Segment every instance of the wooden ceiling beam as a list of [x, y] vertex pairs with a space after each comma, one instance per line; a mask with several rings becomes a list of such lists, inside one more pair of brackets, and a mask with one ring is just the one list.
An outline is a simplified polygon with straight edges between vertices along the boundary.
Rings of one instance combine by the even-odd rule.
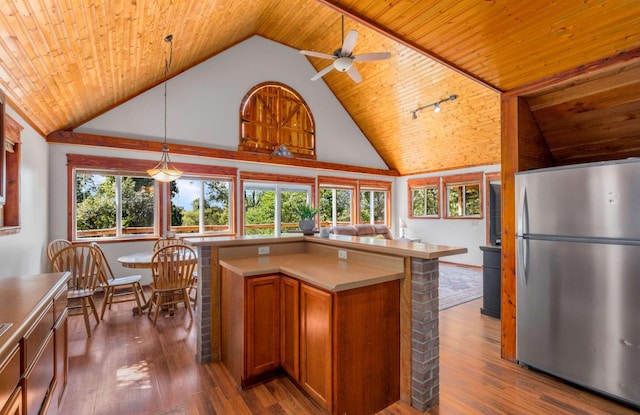
[[[362, 174], [369, 174], [381, 176], [396, 177], [400, 175], [397, 170], [388, 170], [326, 162], [303, 159], [287, 158], [261, 154], [216, 149], [190, 145], [176, 144], [170, 144], [170, 154], [175, 155], [188, 156], [267, 164], [280, 165], [323, 170], [338, 171]], [[47, 142], [56, 144], [79, 145], [117, 149], [152, 152], [160, 154], [164, 142], [122, 137], [117, 137], [83, 133], [78, 133], [71, 131], [58, 131], [47, 135]]]

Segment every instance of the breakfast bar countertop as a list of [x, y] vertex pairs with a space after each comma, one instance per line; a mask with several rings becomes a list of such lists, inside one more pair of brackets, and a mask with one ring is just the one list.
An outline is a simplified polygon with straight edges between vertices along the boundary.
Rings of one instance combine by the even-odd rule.
[[341, 291], [404, 278], [404, 271], [395, 269], [376, 266], [310, 253], [293, 253], [278, 255], [268, 255], [220, 260], [220, 265], [242, 276], [250, 276], [267, 274], [279, 272], [296, 278], [329, 291]]
[[213, 246], [224, 247], [295, 242], [310, 242], [337, 247], [357, 249], [368, 252], [426, 259], [434, 259], [452, 255], [467, 253], [467, 248], [435, 244], [424, 242], [413, 242], [406, 240], [392, 240], [369, 237], [361, 237], [332, 234], [328, 237], [312, 236], [305, 236], [297, 234], [286, 234], [279, 237], [267, 235], [233, 236], [199, 237], [185, 238], [186, 243], [193, 246]]

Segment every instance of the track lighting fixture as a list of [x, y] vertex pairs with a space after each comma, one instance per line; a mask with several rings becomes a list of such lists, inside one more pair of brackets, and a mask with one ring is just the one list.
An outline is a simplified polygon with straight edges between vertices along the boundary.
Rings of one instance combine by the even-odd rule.
[[410, 111], [412, 115], [412, 119], [417, 119], [417, 112], [418, 112], [430, 107], [434, 107], [434, 112], [440, 112], [441, 108], [440, 104], [441, 104], [448, 101], [454, 100], [458, 98], [458, 95], [454, 94], [453, 94], [448, 97], [449, 98], [442, 99], [440, 100], [418, 108], [412, 111]]

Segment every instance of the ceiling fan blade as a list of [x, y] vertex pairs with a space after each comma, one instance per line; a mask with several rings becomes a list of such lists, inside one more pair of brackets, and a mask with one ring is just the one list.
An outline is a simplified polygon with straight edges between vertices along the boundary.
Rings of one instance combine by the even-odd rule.
[[314, 81], [321, 78], [323, 76], [329, 72], [334, 68], [333, 64], [331, 64], [320, 71], [314, 75], [311, 79], [313, 81]]
[[357, 70], [355, 66], [351, 66], [346, 72], [351, 78], [355, 83], [360, 83], [362, 80], [362, 78], [360, 74]]
[[335, 55], [331, 55], [324, 53], [312, 51], [302, 50], [298, 51], [303, 55], [310, 56], [319, 58], [335, 60], [336, 56]]
[[367, 53], [353, 56], [355, 62], [356, 61], [372, 61], [388, 59], [392, 56], [389, 52], [380, 52], [378, 53]]
[[350, 56], [355, 45], [358, 37], [358, 32], [354, 30], [350, 30], [345, 39], [341, 48], [341, 56]]

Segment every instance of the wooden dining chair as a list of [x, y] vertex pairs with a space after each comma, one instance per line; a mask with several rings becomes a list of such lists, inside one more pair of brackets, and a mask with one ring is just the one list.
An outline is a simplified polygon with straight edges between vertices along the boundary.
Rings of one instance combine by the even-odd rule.
[[71, 245], [60, 250], [53, 256], [52, 263], [52, 271], [59, 272], [69, 271], [71, 275], [70, 279], [68, 283], [69, 289], [67, 297], [68, 301], [69, 315], [83, 315], [87, 335], [91, 338], [91, 330], [89, 318], [89, 311], [93, 314], [97, 324], [100, 322], [95, 304], [93, 298], [95, 290], [102, 264], [102, 257], [98, 249], [87, 244], [80, 244], [76, 245]]
[[53, 256], [59, 251], [63, 248], [67, 247], [72, 245], [72, 243], [65, 239], [55, 239], [48, 243], [46, 249], [47, 255], [49, 262], [50, 267], [51, 267]]
[[177, 237], [160, 237], [154, 244], [153, 250], [154, 252], [164, 247], [172, 245], [184, 245], [184, 241], [181, 238]]
[[113, 303], [136, 301], [138, 306], [138, 310], [142, 310], [146, 301], [142, 287], [140, 283], [142, 276], [138, 275], [115, 277], [104, 252], [97, 242], [92, 242], [90, 245], [96, 248], [100, 254], [102, 265], [99, 277], [99, 287], [104, 291], [104, 295], [101, 308], [100, 319], [103, 320], [105, 311], [108, 305], [110, 311]]
[[155, 306], [155, 313], [153, 321], [155, 327], [160, 308], [168, 306], [173, 307], [178, 304], [182, 303], [187, 310], [191, 319], [193, 319], [193, 315], [189, 296], [189, 292], [193, 279], [193, 273], [196, 267], [197, 261], [196, 253], [191, 247], [184, 245], [168, 245], [156, 251], [152, 257], [151, 268], [153, 280], [151, 287], [151, 296], [149, 308], [148, 317], [151, 318], [151, 311]]

